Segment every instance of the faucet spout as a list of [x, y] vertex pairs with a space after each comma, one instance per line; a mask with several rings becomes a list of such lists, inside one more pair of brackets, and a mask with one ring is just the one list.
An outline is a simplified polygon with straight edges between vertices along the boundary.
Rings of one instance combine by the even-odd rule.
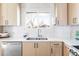
[[38, 31], [38, 37], [42, 37], [41, 33], [40, 35], [41, 30], [39, 28]]

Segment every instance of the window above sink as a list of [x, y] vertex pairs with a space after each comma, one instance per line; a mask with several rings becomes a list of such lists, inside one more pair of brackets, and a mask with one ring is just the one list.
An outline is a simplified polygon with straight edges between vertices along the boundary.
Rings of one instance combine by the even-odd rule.
[[21, 23], [22, 25], [28, 28], [46, 28], [50, 27], [55, 24], [55, 7], [53, 3], [33, 3], [35, 4], [31, 3], [24, 3], [26, 4], [21, 4], [21, 20], [22, 18]]
[[52, 25], [52, 18], [53, 20], [52, 15], [51, 13], [41, 12], [42, 13], [38, 12], [30, 12], [25, 14], [27, 15], [26, 19], [28, 20], [24, 23], [28, 26], [27, 27], [31, 28], [30, 27], [32, 28], [36, 28], [49, 27]]

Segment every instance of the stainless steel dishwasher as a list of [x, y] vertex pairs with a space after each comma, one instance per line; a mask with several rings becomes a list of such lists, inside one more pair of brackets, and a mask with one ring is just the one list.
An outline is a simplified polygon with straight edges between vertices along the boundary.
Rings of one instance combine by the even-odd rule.
[[21, 56], [22, 52], [21, 54], [21, 42], [17, 41], [3, 41], [2, 43], [1, 41], [1, 46], [3, 50], [2, 51], [2, 56]]

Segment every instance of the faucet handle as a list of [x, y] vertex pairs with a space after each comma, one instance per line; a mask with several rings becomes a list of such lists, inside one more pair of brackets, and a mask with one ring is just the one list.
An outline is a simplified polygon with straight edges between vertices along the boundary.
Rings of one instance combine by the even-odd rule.
[[23, 36], [23, 37], [27, 37], [27, 36], [26, 32]]

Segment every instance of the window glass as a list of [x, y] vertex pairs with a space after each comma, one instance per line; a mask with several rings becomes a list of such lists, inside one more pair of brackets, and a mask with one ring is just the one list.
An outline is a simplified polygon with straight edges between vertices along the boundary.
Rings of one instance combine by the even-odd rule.
[[52, 23], [53, 18], [52, 17], [50, 13], [29, 13], [25, 15], [27, 16], [26, 19], [27, 19], [26, 24], [28, 27], [36, 27], [34, 28], [41, 27], [50, 27]]

